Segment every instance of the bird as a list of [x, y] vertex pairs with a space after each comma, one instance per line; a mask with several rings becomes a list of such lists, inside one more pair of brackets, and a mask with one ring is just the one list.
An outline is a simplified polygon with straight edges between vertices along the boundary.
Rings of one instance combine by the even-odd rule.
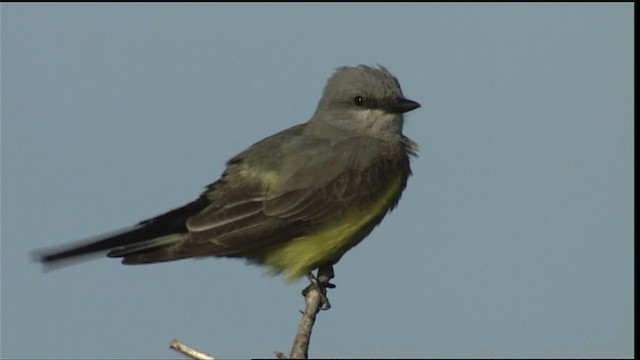
[[410, 160], [417, 155], [417, 144], [403, 134], [404, 114], [420, 107], [419, 103], [404, 97], [398, 80], [383, 66], [340, 66], [328, 80], [314, 114], [309, 120], [262, 139], [230, 159], [219, 179], [205, 187], [204, 191], [192, 202], [125, 228], [65, 246], [36, 251], [34, 258], [49, 269], [89, 255], [103, 253], [128, 265], [157, 263], [190, 258], [216, 257], [243, 258], [249, 263], [265, 267], [270, 274], [282, 275], [288, 283], [316, 271], [333, 278], [333, 267], [346, 252], [361, 242], [398, 203], [411, 174]]

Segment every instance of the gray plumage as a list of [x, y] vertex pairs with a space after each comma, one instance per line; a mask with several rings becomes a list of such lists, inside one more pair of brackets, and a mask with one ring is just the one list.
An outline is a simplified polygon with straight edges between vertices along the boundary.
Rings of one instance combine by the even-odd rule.
[[[324, 264], [337, 262], [346, 251], [364, 238], [397, 203], [411, 171], [408, 158], [416, 152], [417, 145], [402, 134], [404, 113], [420, 106], [417, 102], [405, 99], [397, 80], [383, 67], [340, 67], [328, 81], [316, 111], [310, 120], [263, 139], [229, 160], [221, 178], [208, 186], [198, 199], [182, 207], [142, 222], [134, 227], [93, 239], [84, 244], [38, 254], [39, 260], [50, 265], [66, 259], [107, 250], [110, 257], [122, 257], [125, 264], [151, 263], [192, 257], [213, 256], [243, 257], [255, 263], [269, 265], [274, 272], [290, 272], [293, 277], [300, 276], [301, 271], [310, 271]], [[343, 217], [376, 206], [375, 214], [354, 232], [345, 243], [309, 260], [294, 271], [268, 260], [268, 251], [282, 249], [282, 244], [311, 236], [341, 221]]]

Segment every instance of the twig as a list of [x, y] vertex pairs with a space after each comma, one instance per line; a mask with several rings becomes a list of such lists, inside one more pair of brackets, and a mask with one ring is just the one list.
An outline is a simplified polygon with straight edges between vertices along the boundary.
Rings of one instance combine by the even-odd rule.
[[[290, 359], [307, 359], [311, 334], [316, 318], [317, 313], [321, 310], [327, 310], [331, 306], [326, 296], [326, 289], [336, 287], [330, 281], [334, 276], [333, 266], [329, 265], [318, 267], [317, 277], [314, 277], [312, 273], [307, 274], [311, 283], [303, 292], [305, 299], [306, 306], [295, 338], [290, 355]], [[200, 360], [216, 360], [211, 355], [197, 351], [189, 347], [174, 339], [170, 345], [171, 348], [193, 359]], [[284, 354], [276, 351], [275, 354], [278, 359], [287, 359]]]
[[[336, 287], [329, 281], [335, 276], [332, 265], [321, 266], [318, 270], [317, 277], [314, 278], [311, 273], [307, 274], [312, 283], [304, 291], [306, 305], [292, 348], [290, 355], [290, 359], [307, 359], [311, 334], [316, 318], [317, 313], [321, 310], [327, 310], [331, 306], [326, 296], [326, 289]], [[275, 353], [280, 358], [281, 354]]]
[[170, 344], [170, 348], [171, 348], [193, 359], [198, 360], [215, 360], [215, 358], [209, 354], [203, 353], [191, 348], [175, 339], [174, 338]]
[[312, 329], [316, 318], [316, 315], [320, 308], [322, 303], [321, 298], [320, 288], [312, 286], [309, 289], [305, 297], [306, 306], [294, 341], [290, 355], [291, 359], [308, 359], [308, 351]]

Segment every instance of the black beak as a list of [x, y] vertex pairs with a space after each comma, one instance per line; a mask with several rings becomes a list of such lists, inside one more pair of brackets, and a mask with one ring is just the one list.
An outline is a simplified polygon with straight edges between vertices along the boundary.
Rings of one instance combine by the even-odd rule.
[[383, 110], [388, 111], [386, 112], [400, 114], [422, 107], [418, 102], [404, 98], [398, 98], [387, 103], [382, 106]]

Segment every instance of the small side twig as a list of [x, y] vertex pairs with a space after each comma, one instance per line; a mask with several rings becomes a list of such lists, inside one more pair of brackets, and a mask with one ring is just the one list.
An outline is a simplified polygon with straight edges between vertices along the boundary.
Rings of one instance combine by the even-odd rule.
[[170, 348], [171, 348], [193, 359], [198, 360], [215, 360], [215, 358], [208, 354], [195, 350], [175, 339], [173, 339], [170, 344]]

